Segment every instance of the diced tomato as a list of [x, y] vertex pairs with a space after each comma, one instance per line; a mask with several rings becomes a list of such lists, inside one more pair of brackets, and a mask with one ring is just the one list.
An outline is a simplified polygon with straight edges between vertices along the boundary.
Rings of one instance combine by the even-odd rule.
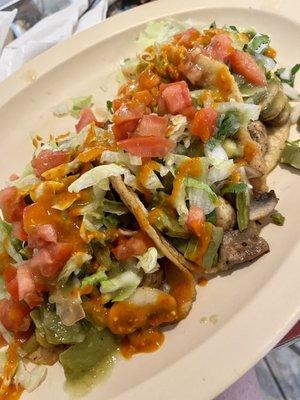
[[40, 153], [37, 157], [32, 160], [31, 164], [34, 169], [37, 176], [41, 176], [44, 172], [65, 163], [69, 160], [69, 154], [63, 151], [44, 150], [40, 152]]
[[24, 300], [28, 305], [31, 309], [39, 305], [43, 302], [43, 298], [37, 293], [34, 277], [31, 271], [30, 264], [29, 260], [18, 267], [17, 271], [18, 291], [19, 297], [19, 301]]
[[12, 222], [12, 235], [16, 238], [22, 241], [27, 241], [27, 234], [24, 229], [23, 225], [23, 221], [16, 221]]
[[157, 109], [158, 115], [162, 116], [168, 113], [167, 107], [165, 102], [163, 98], [160, 95], [157, 100], [157, 104], [158, 108]]
[[77, 124], [75, 126], [77, 134], [78, 133], [85, 127], [91, 123], [94, 122], [96, 126], [100, 127], [101, 129], [104, 125], [104, 122], [102, 121], [98, 121], [93, 112], [89, 107], [85, 107], [87, 108], [82, 109], [80, 113], [80, 118]]
[[14, 186], [3, 189], [0, 192], [0, 208], [2, 211], [4, 219], [8, 222], [18, 221], [22, 219], [24, 209], [26, 205], [23, 198], [19, 193], [17, 188]]
[[266, 86], [267, 82], [264, 74], [262, 70], [256, 63], [251, 55], [245, 52], [237, 50], [235, 50], [230, 54], [228, 59], [233, 71], [238, 74], [242, 75], [248, 81], [253, 84], [257, 86]]
[[190, 106], [186, 108], [181, 111], [181, 114], [185, 116], [189, 119], [195, 118], [194, 117], [197, 111], [197, 110], [193, 105], [191, 106]]
[[222, 62], [226, 62], [227, 61], [230, 54], [232, 53], [234, 49], [232, 45], [232, 40], [229, 35], [225, 34], [218, 34], [213, 37], [211, 42], [207, 48], [205, 50], [206, 55], [207, 55], [214, 59]]
[[200, 35], [200, 32], [196, 29], [193, 27], [190, 28], [181, 34], [181, 36], [178, 42], [181, 45], [183, 45], [187, 47], [191, 45]]
[[187, 221], [186, 223], [188, 230], [196, 236], [201, 237], [205, 229], [205, 217], [203, 211], [200, 207], [195, 206], [191, 206], [189, 210]]
[[56, 232], [54, 228], [51, 224], [43, 224], [45, 225], [40, 225], [36, 226], [31, 230], [29, 235], [28, 238], [28, 246], [31, 248], [40, 248], [44, 246], [45, 244], [50, 243], [56, 243], [57, 241], [57, 236]]
[[138, 125], [136, 133], [141, 136], [162, 136], [164, 137], [167, 130], [168, 122], [168, 117], [166, 116], [162, 117], [157, 115], [158, 114], [150, 114], [148, 115], [143, 115], [143, 116]]
[[161, 95], [165, 103], [167, 110], [172, 114], [177, 114], [187, 107], [192, 105], [192, 101], [187, 83], [184, 81], [177, 82], [168, 84], [161, 84], [160, 87]]
[[213, 136], [216, 126], [218, 115], [217, 111], [209, 107], [205, 107], [207, 108], [203, 108], [196, 112], [195, 116], [190, 125], [190, 130], [192, 134], [199, 137], [204, 143], [207, 142], [210, 137]]
[[29, 262], [28, 261], [23, 264], [18, 266], [17, 271], [18, 291], [19, 296], [19, 300], [24, 300], [27, 294], [33, 292], [35, 292], [35, 286], [32, 274], [31, 273], [29, 266]]
[[203, 72], [199, 66], [195, 63], [188, 59], [184, 61], [178, 66], [178, 68], [183, 75], [194, 85], [200, 85], [202, 80]]
[[123, 103], [116, 111], [113, 116], [113, 122], [117, 125], [129, 121], [136, 121], [140, 119], [143, 115], [145, 111], [145, 105], [137, 102], [129, 102], [127, 103]]
[[113, 253], [117, 260], [124, 260], [131, 257], [140, 255], [144, 253], [148, 248], [153, 246], [153, 242], [146, 233], [142, 231], [138, 231], [137, 233], [128, 239], [123, 237], [118, 241], [118, 245], [112, 249], [112, 253]]
[[124, 140], [117, 142], [118, 146], [124, 150], [132, 154], [137, 156], [150, 158], [155, 157], [161, 158], [167, 155], [170, 151], [176, 145], [173, 141], [164, 137], [152, 136], [142, 136], [140, 137], [134, 137]]
[[31, 324], [31, 320], [29, 314], [30, 310], [26, 304], [22, 302], [16, 302], [10, 299], [2, 299], [0, 302], [0, 321], [7, 330], [15, 333], [18, 332], [24, 332], [28, 330]]
[[135, 131], [138, 125], [138, 120], [134, 120], [130, 121], [126, 121], [117, 125], [114, 125], [113, 127], [113, 131], [116, 141], [127, 139], [129, 134]]
[[17, 268], [11, 265], [7, 265], [4, 270], [3, 276], [5, 283], [6, 289], [13, 299], [13, 300], [18, 301], [19, 299], [18, 285], [17, 276]]
[[42, 276], [52, 278], [56, 276], [64, 266], [67, 261], [70, 257], [73, 251], [73, 246], [67, 243], [50, 243], [39, 250], [36, 255], [32, 258], [30, 262], [33, 269], [38, 269]]

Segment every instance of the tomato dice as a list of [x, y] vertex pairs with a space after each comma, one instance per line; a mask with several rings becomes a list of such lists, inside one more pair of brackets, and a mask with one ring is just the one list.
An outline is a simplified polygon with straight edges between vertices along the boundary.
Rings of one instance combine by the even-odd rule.
[[73, 251], [73, 246], [67, 243], [50, 243], [39, 250], [36, 255], [32, 258], [30, 262], [32, 268], [39, 270], [42, 276], [52, 278], [56, 276], [64, 266], [67, 261], [70, 257]]
[[27, 241], [27, 234], [24, 229], [23, 222], [24, 221], [16, 221], [12, 222], [12, 235], [16, 238], [22, 241]]
[[178, 42], [181, 45], [183, 45], [187, 47], [190, 47], [196, 39], [197, 40], [200, 36], [200, 32], [196, 29], [193, 27], [191, 27], [180, 35]]
[[18, 221], [22, 219], [24, 209], [26, 205], [23, 198], [19, 193], [18, 189], [14, 186], [3, 189], [0, 192], [0, 208], [2, 211], [4, 219], [8, 222]]
[[190, 94], [187, 83], [184, 81], [177, 82], [168, 84], [161, 84], [160, 86], [161, 96], [165, 103], [167, 110], [172, 114], [177, 114], [187, 107], [192, 105], [192, 102]]
[[40, 152], [40, 153], [37, 157], [33, 159], [31, 163], [33, 168], [34, 168], [36, 175], [39, 177], [46, 171], [65, 163], [69, 160], [69, 154], [63, 151], [44, 150]]
[[232, 40], [229, 35], [225, 34], [218, 34], [213, 37], [211, 42], [209, 46], [205, 49], [205, 54], [216, 60], [223, 62], [227, 61], [229, 56], [233, 51], [234, 49], [232, 44], [233, 44]]
[[170, 151], [176, 145], [173, 141], [164, 137], [152, 136], [142, 136], [138, 137], [134, 137], [117, 142], [118, 146], [124, 150], [132, 154], [137, 156], [150, 158], [155, 157], [161, 158], [167, 155]]
[[113, 253], [117, 260], [124, 260], [131, 257], [140, 255], [144, 253], [148, 248], [153, 246], [153, 242], [146, 233], [142, 231], [139, 231], [129, 239], [123, 237], [115, 248], [112, 249], [112, 253]]
[[50, 243], [56, 243], [57, 241], [57, 236], [56, 232], [54, 228], [51, 224], [45, 224], [43, 225], [38, 225], [33, 228], [30, 232], [28, 238], [28, 246], [31, 248], [40, 248], [44, 246], [45, 244]]
[[13, 299], [13, 300], [18, 301], [19, 299], [18, 285], [17, 276], [17, 268], [11, 265], [7, 265], [4, 270], [3, 276], [7, 292], [10, 294]]
[[0, 321], [7, 330], [15, 333], [20, 332], [24, 332], [28, 330], [31, 324], [31, 320], [29, 314], [30, 310], [26, 304], [22, 302], [16, 302], [10, 299], [0, 299]]
[[235, 50], [230, 54], [228, 59], [232, 69], [236, 73], [242, 75], [248, 81], [253, 84], [257, 86], [266, 86], [267, 82], [264, 74], [262, 70], [256, 63], [251, 55], [245, 52], [237, 50]]
[[134, 120], [130, 121], [125, 121], [117, 125], [115, 124], [113, 127], [113, 131], [116, 141], [123, 140], [127, 138], [128, 138], [129, 134], [135, 131], [138, 125], [138, 120]]
[[187, 221], [186, 223], [188, 230], [196, 236], [201, 237], [205, 229], [205, 217], [203, 211], [200, 207], [195, 206], [191, 206], [189, 210]]
[[88, 125], [94, 122], [96, 126], [101, 127], [105, 126], [104, 125], [104, 122], [100, 121], [98, 121], [93, 112], [89, 107], [85, 107], [87, 108], [82, 109], [80, 113], [80, 118], [77, 124], [75, 126], [77, 134], [78, 133], [84, 128]]
[[157, 115], [158, 114], [151, 114], [147, 115], [143, 115], [143, 116], [138, 125], [136, 133], [141, 136], [164, 136], [167, 130], [168, 122], [168, 117], [166, 116], [162, 117]]
[[199, 137], [204, 143], [207, 142], [210, 137], [213, 136], [216, 126], [218, 115], [217, 111], [209, 107], [205, 107], [207, 108], [203, 108], [196, 112], [195, 116], [190, 125], [190, 130], [192, 134]]
[[195, 115], [197, 110], [194, 106], [190, 106], [186, 108], [181, 111], [181, 114], [185, 116], [189, 119], [195, 118], [194, 117]]

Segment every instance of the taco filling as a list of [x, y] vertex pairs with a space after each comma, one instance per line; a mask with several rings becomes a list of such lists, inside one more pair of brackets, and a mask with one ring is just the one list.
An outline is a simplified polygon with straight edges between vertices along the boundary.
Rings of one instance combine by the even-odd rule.
[[[276, 194], [267, 187], [266, 176], [279, 160], [289, 132], [290, 100], [296, 70], [275, 70], [276, 51], [270, 46], [270, 38], [255, 31], [228, 26], [201, 27], [190, 22], [165, 20], [150, 23], [137, 40], [140, 51], [134, 58], [124, 60], [117, 77], [121, 85], [115, 99], [107, 101], [107, 118], [100, 121], [92, 109], [92, 96], [76, 98], [67, 112], [78, 119], [74, 131], [46, 140], [36, 137], [34, 141], [35, 150], [31, 161], [20, 175], [12, 176], [9, 185], [0, 191], [0, 206], [3, 217], [0, 221], [1, 252], [0, 257], [0, 337], [2, 343], [0, 397], [6, 399], [17, 398], [23, 390], [33, 391], [45, 378], [45, 366], [60, 361], [68, 379], [76, 379], [93, 371], [99, 361], [111, 356], [119, 346], [124, 356], [130, 358], [134, 353], [155, 351], [163, 342], [162, 326], [176, 323], [188, 315], [195, 297], [195, 278], [211, 276], [257, 258], [270, 250], [268, 244], [260, 235], [260, 225], [271, 217], [275, 223], [282, 224], [285, 218], [274, 211], [278, 201]], [[284, 161], [297, 166], [296, 153], [300, 146], [290, 143], [284, 154]], [[61, 117], [61, 107], [54, 112]]]

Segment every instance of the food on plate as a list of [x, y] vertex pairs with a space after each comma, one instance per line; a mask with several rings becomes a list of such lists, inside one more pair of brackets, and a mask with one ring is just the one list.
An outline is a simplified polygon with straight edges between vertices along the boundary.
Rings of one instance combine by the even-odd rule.
[[281, 161], [299, 169], [299, 141], [286, 143], [289, 134], [291, 109], [289, 99], [295, 100], [298, 95], [293, 85], [298, 67], [275, 69], [276, 52], [270, 45], [270, 38], [266, 35], [232, 26], [206, 27], [190, 21], [182, 22], [168, 19], [150, 23], [136, 41], [141, 51], [134, 57], [123, 61], [118, 76], [120, 87], [115, 99], [107, 101], [107, 118], [101, 121], [92, 109], [93, 96], [76, 97], [70, 104], [61, 104], [53, 109], [54, 116], [63, 117], [68, 114], [77, 119], [74, 130], [46, 140], [36, 137], [33, 141], [35, 148], [32, 159], [21, 174], [11, 176], [9, 185], [0, 191], [0, 207], [3, 217], [0, 221], [1, 252], [0, 257], [0, 336], [2, 347], [0, 354], [0, 397], [7, 400], [17, 399], [24, 389], [32, 392], [46, 377], [46, 365], [61, 364], [68, 380], [76, 380], [87, 374], [93, 374], [98, 363], [112, 356], [118, 347], [127, 359], [136, 353], [155, 351], [163, 342], [162, 326], [177, 323], [189, 313], [196, 295], [195, 284], [197, 279], [210, 277], [254, 260], [269, 251], [269, 245], [260, 235], [262, 221], [282, 225], [285, 219], [276, 209], [278, 199], [274, 191], [267, 186], [267, 174]]

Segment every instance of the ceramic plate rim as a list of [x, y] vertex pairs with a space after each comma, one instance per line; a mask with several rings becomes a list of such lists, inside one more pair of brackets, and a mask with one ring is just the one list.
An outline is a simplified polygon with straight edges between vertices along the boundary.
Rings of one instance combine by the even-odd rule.
[[[278, 270], [264, 287], [241, 311], [232, 317], [221, 329], [217, 331], [207, 340], [185, 356], [152, 377], [115, 398], [115, 400], [136, 399], [141, 397], [145, 400], [156, 398], [171, 398], [178, 399], [188, 395], [189, 399], [200, 398], [201, 382], [194, 367], [200, 358], [210, 357], [212, 353], [219, 352], [218, 371], [222, 371], [223, 375], [215, 383], [213, 379], [213, 371], [211, 367], [202, 383], [205, 388], [205, 398], [212, 398], [223, 390], [241, 376], [275, 345], [300, 317], [300, 302], [296, 289], [295, 282], [300, 282], [300, 272], [295, 267], [288, 279], [283, 274], [282, 268]], [[219, 8], [255, 9], [279, 15], [299, 24], [299, 19], [295, 21], [295, 15], [300, 15], [300, 3], [296, 3], [292, 0], [269, 0], [266, 5], [263, 0], [226, 0], [225, 5], [222, 0], [215, 0], [213, 7], [210, 0], [202, 0], [200, 5], [198, 0], [191, 0], [186, 4], [180, 0], [173, 0], [171, 5], [168, 0], [160, 0], [115, 16], [92, 28], [77, 35], [54, 47], [27, 63], [17, 72], [0, 84], [0, 108], [28, 86], [30, 82], [24, 80], [24, 73], [29, 70], [35, 70], [38, 78], [43, 76], [69, 59], [90, 47], [112, 36], [112, 29], [114, 29], [114, 35], [131, 27], [165, 16], [192, 10]], [[239, 355], [235, 354], [237, 337], [235, 328], [252, 329], [252, 319], [258, 324], [264, 324], [264, 315], [258, 315], [257, 310], [263, 310], [265, 316], [277, 308], [278, 312], [265, 328], [264, 334], [259, 330], [254, 331], [245, 348], [239, 347]], [[300, 250], [300, 239], [287, 258], [285, 263], [297, 265], [297, 254]], [[175, 390], [169, 387], [168, 382], [173, 382], [176, 375], [176, 381]], [[271, 294], [280, 291], [280, 295], [275, 298]], [[279, 297], [287, 300], [284, 304], [279, 301]], [[214, 387], [208, 387], [209, 382], [214, 382]], [[224, 343], [224, 337], [226, 344], [225, 348], [220, 345]], [[228, 360], [231, 360], [232, 365], [228, 365]], [[196, 389], [196, 383], [200, 383]], [[271, 297], [273, 302], [268, 301]]]

